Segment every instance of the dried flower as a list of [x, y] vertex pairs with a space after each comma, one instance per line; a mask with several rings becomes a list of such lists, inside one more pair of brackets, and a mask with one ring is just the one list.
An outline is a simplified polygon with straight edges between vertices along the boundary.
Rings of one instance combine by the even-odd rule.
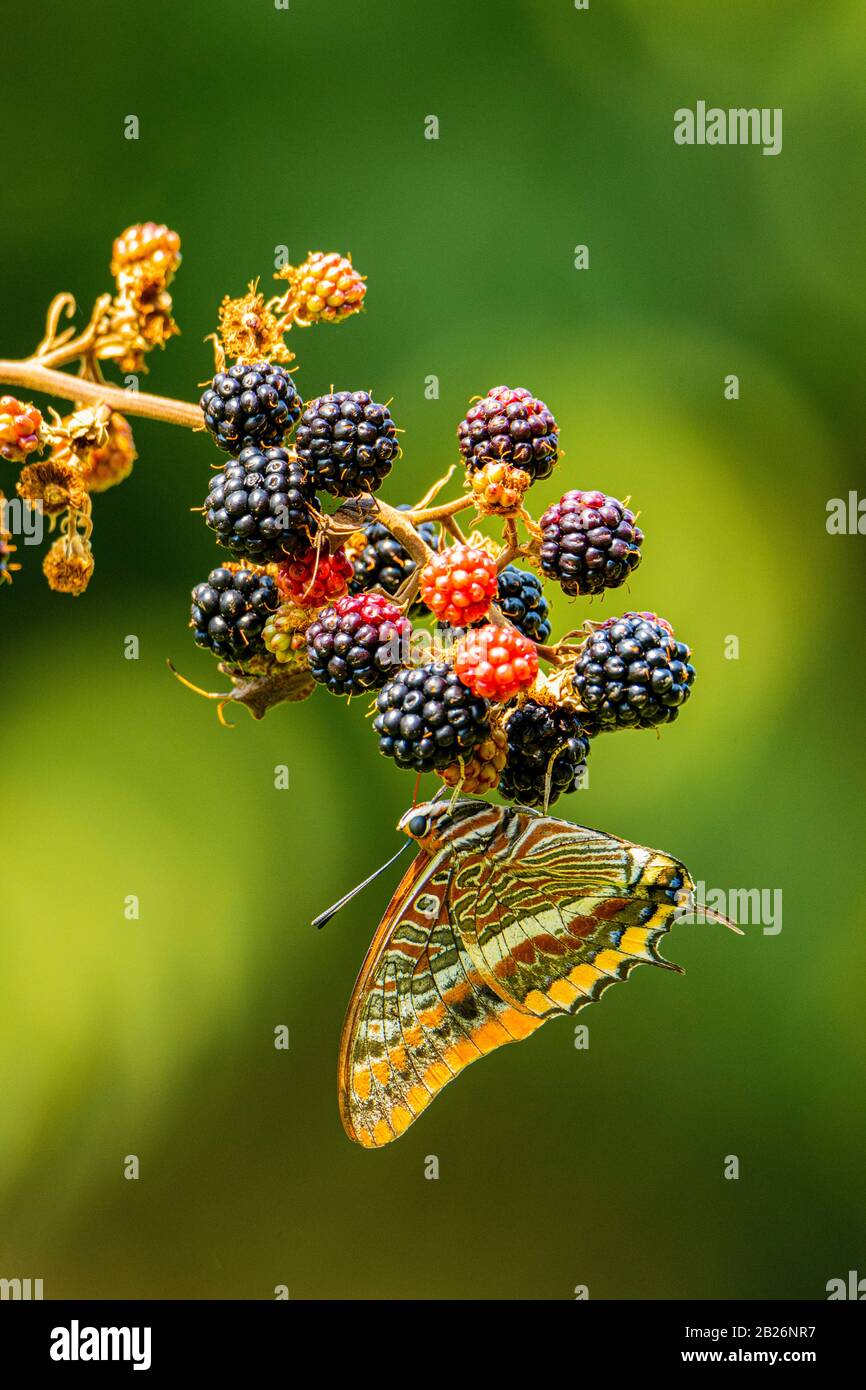
[[86, 590], [94, 569], [94, 560], [89, 540], [76, 534], [60, 536], [50, 548], [43, 563], [43, 571], [51, 589], [57, 592], [79, 596]]
[[219, 310], [219, 336], [226, 356], [238, 360], [253, 361], [265, 359], [274, 362], [286, 363], [294, 360], [294, 355], [285, 344], [283, 337], [287, 324], [285, 318], [277, 318], [253, 282], [245, 296], [235, 299], [225, 296]]
[[72, 461], [60, 456], [53, 456], [46, 460], [31, 464], [22, 469], [17, 485], [18, 495], [25, 500], [40, 504], [45, 515], [56, 516], [67, 510], [79, 511], [86, 501], [86, 491], [80, 471]]

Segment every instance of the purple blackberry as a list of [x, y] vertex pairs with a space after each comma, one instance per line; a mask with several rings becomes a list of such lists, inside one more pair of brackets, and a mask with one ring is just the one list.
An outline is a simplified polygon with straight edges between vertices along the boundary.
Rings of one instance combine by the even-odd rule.
[[[362, 548], [356, 551], [353, 559], [354, 577], [350, 584], [350, 593], [360, 593], [378, 587], [393, 596], [416, 569], [415, 562], [401, 544], [381, 522], [374, 521], [363, 527], [365, 542]], [[434, 522], [421, 522], [416, 529], [433, 551], [438, 550], [438, 535]], [[405, 511], [411, 509], [405, 504], [398, 509]], [[412, 607], [419, 608], [424, 606], [417, 603]]]
[[470, 471], [492, 460], [499, 460], [526, 471], [534, 481], [550, 477], [558, 457], [558, 425], [548, 407], [525, 389], [501, 386], [491, 390], [487, 396], [471, 407], [458, 427], [459, 446]]
[[431, 662], [414, 669], [403, 669], [387, 682], [377, 697], [374, 728], [379, 735], [379, 749], [385, 756], [393, 757], [398, 766], [425, 772], [444, 767], [467, 755], [489, 736], [488, 702], [472, 693], [459, 679], [450, 664], [445, 662]]
[[280, 444], [300, 416], [302, 403], [292, 378], [281, 365], [262, 361], [254, 363], [237, 363], [224, 372], [218, 372], [199, 400], [206, 424], [221, 449], [234, 456], [249, 445], [267, 446]]
[[576, 490], [569, 492], [545, 511], [540, 521], [542, 536], [540, 556], [543, 573], [558, 580], [567, 595], [592, 595], [621, 586], [640, 563], [643, 534], [636, 524], [635, 514], [620, 501], [601, 492]]
[[298, 457], [317, 488], [340, 497], [351, 497], [378, 490], [399, 454], [397, 431], [387, 406], [374, 402], [367, 391], [341, 391], [316, 398], [305, 406], [295, 438]]
[[394, 604], [378, 595], [364, 595], [340, 598], [321, 612], [306, 630], [307, 652], [310, 672], [314, 679], [336, 695], [350, 695], [380, 688], [405, 657], [412, 630], [411, 624]]
[[690, 695], [695, 676], [689, 646], [676, 640], [670, 624], [651, 613], [629, 612], [618, 618], [609, 619], [594, 630], [586, 640], [575, 666], [573, 685], [590, 722], [600, 731], [622, 728], [642, 728], [672, 722]]
[[505, 727], [508, 742], [506, 764], [501, 776], [499, 790], [506, 799], [529, 806], [549, 806], [562, 794], [574, 791], [584, 770], [590, 742], [588, 733], [577, 714], [564, 707], [548, 707], [528, 698], [509, 718]]
[[261, 571], [220, 567], [211, 571], [206, 582], [196, 586], [192, 592], [191, 626], [197, 645], [210, 650], [220, 658], [243, 663], [254, 657], [268, 655], [261, 635], [270, 615], [278, 610], [280, 599], [275, 580], [269, 575]]
[[247, 556], [263, 562], [280, 560], [308, 548], [318, 527], [311, 508], [318, 509], [318, 500], [312, 485], [300, 465], [285, 449], [277, 447], [262, 450], [255, 446], [249, 446], [212, 477], [203, 510], [207, 525], [216, 532], [218, 542], [237, 555]]

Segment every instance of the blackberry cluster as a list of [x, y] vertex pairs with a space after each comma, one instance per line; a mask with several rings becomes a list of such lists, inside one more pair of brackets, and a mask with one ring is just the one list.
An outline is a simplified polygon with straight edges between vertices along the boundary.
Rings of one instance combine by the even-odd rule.
[[378, 490], [400, 452], [397, 431], [387, 407], [373, 401], [367, 391], [341, 391], [316, 398], [304, 408], [295, 438], [298, 458], [317, 487], [339, 497], [351, 497]]
[[[390, 595], [394, 595], [416, 568], [415, 562], [401, 544], [381, 522], [374, 521], [362, 528], [366, 543], [353, 557], [354, 576], [350, 584], [350, 592], [354, 594], [364, 592], [378, 586]], [[432, 550], [438, 550], [438, 535], [434, 522], [422, 522], [415, 528]], [[411, 509], [405, 504], [398, 509], [404, 511]]]
[[418, 668], [400, 670], [381, 690], [376, 700], [377, 712], [373, 727], [379, 735], [379, 749], [385, 755], [393, 758], [398, 766], [423, 772], [446, 767], [460, 756], [466, 757], [489, 736], [488, 701], [474, 695], [459, 679], [450, 664], [443, 662], [430, 662]]
[[500, 386], [490, 391], [486, 397], [471, 407], [458, 427], [459, 446], [470, 472], [492, 460], [502, 461], [527, 472], [532, 480], [543, 480], [551, 475], [558, 456], [558, 426], [553, 415], [546, 405], [525, 389]]
[[497, 604], [502, 612], [520, 632], [537, 643], [546, 643], [551, 633], [551, 625], [548, 619], [549, 605], [543, 593], [541, 581], [533, 572], [520, 569], [513, 565], [508, 565], [499, 575], [497, 595]]
[[394, 604], [376, 594], [342, 598], [321, 612], [306, 631], [307, 655], [311, 676], [335, 695], [352, 695], [382, 687], [391, 673], [405, 655], [403, 648], [411, 635], [411, 625]]
[[216, 534], [218, 542], [236, 554], [266, 562], [297, 554], [310, 545], [317, 527], [311, 508], [318, 508], [318, 499], [302, 468], [284, 448], [274, 447], [263, 450], [256, 446], [249, 446], [212, 478], [204, 507], [205, 522]]
[[540, 559], [544, 573], [559, 581], [565, 593], [571, 596], [595, 594], [621, 586], [640, 563], [643, 534], [637, 525], [634, 512], [618, 500], [601, 492], [575, 490], [567, 493], [544, 513], [540, 521], [542, 536]]
[[576, 714], [563, 706], [549, 707], [530, 699], [511, 715], [506, 726], [508, 748], [506, 764], [501, 776], [499, 788], [503, 796], [512, 801], [529, 806], [550, 806], [561, 794], [574, 791], [584, 768], [589, 749], [589, 735]]
[[220, 658], [243, 663], [254, 657], [267, 654], [262, 634], [269, 617], [279, 608], [280, 599], [275, 580], [268, 574], [252, 570], [219, 567], [211, 571], [206, 582], [197, 585], [192, 592], [191, 624], [197, 645], [210, 650]]
[[292, 378], [281, 365], [264, 361], [250, 364], [237, 363], [224, 372], [218, 372], [199, 400], [206, 424], [221, 450], [237, 456], [243, 448], [253, 445], [264, 446], [280, 444], [300, 416], [302, 403]]
[[676, 640], [670, 625], [653, 614], [630, 612], [619, 618], [609, 619], [587, 639], [575, 665], [573, 685], [589, 718], [598, 730], [649, 727], [673, 721], [690, 695], [695, 676], [689, 646]]

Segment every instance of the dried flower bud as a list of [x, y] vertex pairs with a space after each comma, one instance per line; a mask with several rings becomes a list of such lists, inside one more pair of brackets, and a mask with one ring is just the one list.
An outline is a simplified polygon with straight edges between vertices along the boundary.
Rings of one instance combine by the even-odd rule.
[[111, 412], [103, 442], [87, 446], [79, 455], [79, 466], [84, 485], [89, 493], [103, 492], [126, 479], [130, 473], [137, 455], [131, 428], [125, 417], [117, 412]]
[[51, 589], [56, 592], [79, 596], [86, 590], [94, 569], [94, 560], [89, 541], [81, 536], [60, 536], [50, 548], [43, 563], [43, 571]]

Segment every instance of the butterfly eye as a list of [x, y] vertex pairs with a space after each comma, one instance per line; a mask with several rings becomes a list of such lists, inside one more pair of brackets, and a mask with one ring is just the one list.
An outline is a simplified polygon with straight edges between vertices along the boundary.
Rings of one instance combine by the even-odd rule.
[[429, 833], [430, 825], [429, 818], [424, 815], [416, 815], [411, 818], [407, 827], [409, 832], [413, 837], [422, 838]]

